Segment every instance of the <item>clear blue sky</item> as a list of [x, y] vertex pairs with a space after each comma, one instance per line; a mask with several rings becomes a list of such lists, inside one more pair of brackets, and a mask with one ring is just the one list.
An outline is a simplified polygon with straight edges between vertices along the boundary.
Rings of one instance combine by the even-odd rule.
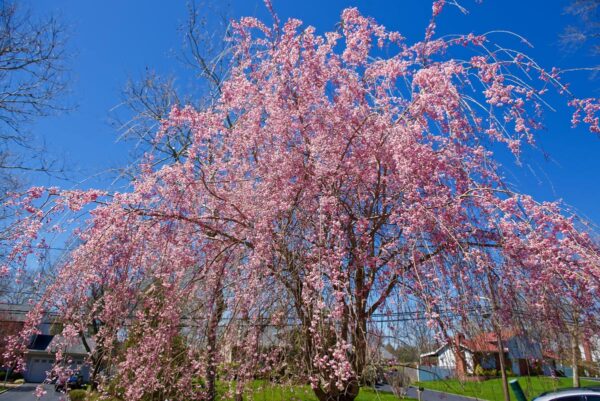
[[[147, 68], [163, 73], [175, 74], [183, 84], [191, 79], [190, 73], [176, 61], [172, 54], [182, 48], [182, 35], [178, 29], [187, 17], [185, 0], [132, 0], [124, 1], [26, 0], [38, 14], [57, 13], [70, 28], [69, 48], [73, 53], [70, 63], [73, 73], [71, 89], [65, 101], [77, 104], [78, 108], [67, 114], [40, 120], [31, 130], [44, 140], [52, 153], [65, 159], [68, 168], [74, 170], [73, 178], [80, 180], [114, 167], [121, 167], [132, 161], [129, 155], [131, 144], [116, 142], [117, 132], [108, 123], [109, 110], [119, 103], [121, 89], [129, 77], [140, 77]], [[600, 168], [597, 161], [600, 154], [600, 137], [592, 135], [584, 129], [571, 129], [568, 110], [557, 103], [558, 111], [548, 113], [546, 120], [547, 129], [538, 136], [538, 144], [552, 158], [547, 160], [539, 149], [527, 152], [520, 167], [509, 158], [503, 156], [502, 161], [508, 172], [507, 177], [520, 191], [532, 194], [539, 200], [552, 200], [560, 198], [596, 223], [600, 225]], [[535, 47], [527, 51], [543, 66], [567, 68], [597, 65], [600, 58], [590, 56], [584, 51], [569, 55], [561, 51], [557, 43], [558, 34], [571, 19], [562, 13], [568, 1], [554, 0], [485, 0], [481, 5], [472, 0], [460, 0], [461, 4], [469, 9], [469, 15], [463, 15], [453, 8], [446, 9], [440, 20], [438, 33], [481, 33], [492, 30], [510, 30], [527, 38]], [[332, 28], [338, 22], [341, 9], [355, 5], [365, 14], [373, 17], [379, 22], [411, 39], [421, 39], [431, 11], [431, 2], [427, 0], [352, 1], [332, 0], [272, 0], [281, 19], [294, 16], [322, 31]], [[233, 0], [228, 9], [233, 18], [250, 15], [269, 18], [261, 0]], [[599, 80], [590, 80], [588, 73], [579, 73], [570, 76], [574, 91], [586, 96], [598, 96]], [[111, 176], [107, 174], [88, 179], [83, 186], [107, 187]], [[38, 177], [33, 182], [45, 185], [58, 183], [54, 178]], [[511, 46], [522, 46], [513, 39], [498, 37], [500, 41]]]

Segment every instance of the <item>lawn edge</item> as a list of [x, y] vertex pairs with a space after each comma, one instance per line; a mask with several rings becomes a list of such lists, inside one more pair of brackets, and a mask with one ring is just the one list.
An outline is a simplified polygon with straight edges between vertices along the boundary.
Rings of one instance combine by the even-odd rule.
[[[428, 391], [445, 394], [448, 394], [456, 396], [470, 399], [480, 401], [491, 401], [485, 398], [479, 398], [456, 393], [448, 392], [426, 388], [424, 388], [424, 391]], [[411, 386], [408, 387], [411, 387], [417, 389], [417, 392], [419, 387]]]

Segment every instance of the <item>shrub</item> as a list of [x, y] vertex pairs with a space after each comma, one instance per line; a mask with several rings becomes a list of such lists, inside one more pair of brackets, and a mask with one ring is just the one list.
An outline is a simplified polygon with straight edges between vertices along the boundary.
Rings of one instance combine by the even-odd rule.
[[88, 392], [88, 398], [84, 400], [89, 401], [124, 401], [120, 398], [103, 395], [99, 393], [95, 392]]
[[[8, 377], [9, 382], [10, 381], [13, 381], [21, 379], [23, 379], [23, 377], [21, 373], [12, 371]], [[0, 371], [0, 381], [4, 381], [8, 372], [3, 370], [4, 371]]]
[[485, 374], [485, 370], [480, 366], [482, 365], [477, 364], [474, 370], [474, 375], [477, 376], [484, 376]]
[[390, 372], [385, 375], [385, 378], [388, 382], [392, 388], [394, 395], [400, 399], [405, 397], [409, 386], [411, 381], [409, 376], [405, 372], [403, 367], [401, 370]]
[[[71, 390], [69, 393], [70, 400], [81, 401], [81, 400], [88, 401], [124, 401], [120, 398], [108, 395], [104, 395], [100, 393], [92, 391], [88, 391], [80, 389], [75, 390]], [[83, 393], [83, 399], [82, 396]]]
[[87, 391], [80, 389], [76, 389], [78, 390], [71, 390], [69, 393], [69, 397], [70, 401], [86, 401], [87, 395], [88, 395]]
[[364, 369], [363, 374], [361, 378], [364, 384], [368, 386], [373, 386], [376, 384], [377, 380], [377, 367], [371, 364]]

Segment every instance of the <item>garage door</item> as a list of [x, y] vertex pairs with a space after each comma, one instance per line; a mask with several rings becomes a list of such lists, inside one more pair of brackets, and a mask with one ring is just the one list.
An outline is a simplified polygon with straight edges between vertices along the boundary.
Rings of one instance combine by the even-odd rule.
[[51, 370], [54, 362], [54, 359], [46, 357], [33, 357], [29, 359], [28, 367], [25, 375], [25, 379], [29, 382], [40, 383], [47, 379], [46, 371]]

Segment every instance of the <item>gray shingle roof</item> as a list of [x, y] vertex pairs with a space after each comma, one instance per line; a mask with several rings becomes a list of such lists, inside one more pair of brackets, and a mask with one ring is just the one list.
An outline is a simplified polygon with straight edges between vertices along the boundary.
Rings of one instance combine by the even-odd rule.
[[[87, 355], [87, 351], [84, 346], [81, 338], [77, 338], [74, 343], [65, 344], [64, 338], [60, 335], [36, 335], [32, 342], [31, 346], [28, 348], [30, 352], [37, 352], [54, 353], [60, 349], [63, 349], [65, 354], [70, 355]], [[94, 350], [96, 345], [94, 340], [86, 336], [86, 341], [92, 351]]]

